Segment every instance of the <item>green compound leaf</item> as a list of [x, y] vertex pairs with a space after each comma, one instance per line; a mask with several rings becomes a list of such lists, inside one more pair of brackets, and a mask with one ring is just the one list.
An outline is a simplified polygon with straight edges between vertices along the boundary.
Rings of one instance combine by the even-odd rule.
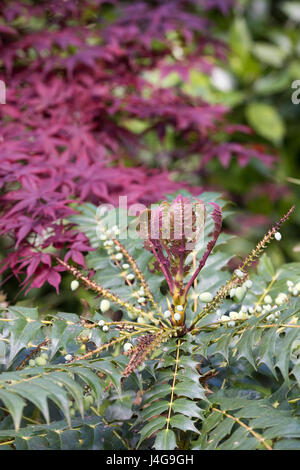
[[173, 450], [177, 447], [176, 440], [176, 436], [174, 432], [170, 429], [165, 429], [163, 430], [158, 432], [154, 443], [154, 448], [157, 450]]

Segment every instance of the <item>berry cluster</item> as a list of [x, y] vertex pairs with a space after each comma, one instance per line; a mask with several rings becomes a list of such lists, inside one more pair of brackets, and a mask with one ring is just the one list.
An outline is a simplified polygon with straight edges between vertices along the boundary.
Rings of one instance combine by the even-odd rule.
[[45, 366], [48, 362], [48, 355], [47, 353], [43, 353], [39, 356], [38, 356], [34, 359], [30, 359], [28, 363], [30, 367], [41, 366]]
[[[287, 302], [289, 298], [289, 294], [281, 292], [274, 298], [268, 294], [264, 296], [262, 306], [258, 303], [253, 305], [242, 305], [239, 311], [231, 311], [226, 315], [222, 314], [220, 310], [215, 311], [218, 317], [218, 323], [225, 323], [229, 327], [233, 327], [236, 325], [236, 321], [244, 321], [251, 317], [251, 315], [267, 315], [264, 319], [268, 322], [276, 321], [281, 315], [279, 308]], [[290, 280], [287, 281], [288, 292], [293, 296], [298, 296], [300, 292], [300, 282], [294, 283]], [[248, 279], [242, 287], [249, 288], [252, 286], [252, 282]], [[240, 300], [240, 296], [235, 292], [231, 292], [230, 296]], [[246, 282], [248, 286], [245, 286]], [[243, 295], [244, 298], [245, 293]]]

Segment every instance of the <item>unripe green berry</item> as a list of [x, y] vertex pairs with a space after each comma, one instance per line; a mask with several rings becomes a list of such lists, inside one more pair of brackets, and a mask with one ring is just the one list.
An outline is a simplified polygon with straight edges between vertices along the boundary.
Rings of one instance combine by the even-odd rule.
[[37, 357], [35, 360], [36, 365], [41, 366], [43, 366], [47, 364], [47, 363], [46, 359], [41, 357]]
[[139, 323], [149, 324], [150, 323], [148, 319], [145, 317], [139, 316], [137, 320], [138, 324]]
[[129, 312], [129, 310], [127, 313], [130, 320], [135, 320], [137, 318], [137, 314], [133, 312]]
[[84, 397], [83, 401], [84, 409], [87, 410], [89, 409], [91, 404], [89, 399], [87, 398], [89, 397]]

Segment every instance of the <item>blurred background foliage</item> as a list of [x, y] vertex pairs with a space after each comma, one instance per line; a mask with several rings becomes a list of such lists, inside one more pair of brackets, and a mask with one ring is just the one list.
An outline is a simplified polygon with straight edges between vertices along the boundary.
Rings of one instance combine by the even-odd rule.
[[[276, 0], [239, 0], [228, 17], [214, 11], [215, 37], [223, 41], [228, 47], [227, 61], [221, 61], [212, 56], [208, 57], [214, 66], [211, 76], [192, 69], [186, 82], [174, 71], [160, 82], [167, 87], [171, 86], [180, 87], [189, 94], [201, 97], [212, 104], [219, 103], [229, 106], [231, 123], [243, 123], [249, 125], [256, 133], [251, 137], [243, 137], [248, 142], [252, 140], [257, 149], [267, 150], [278, 158], [273, 168], [267, 168], [257, 160], [252, 160], [249, 166], [242, 168], [234, 159], [225, 170], [215, 159], [199, 171], [199, 156], [191, 154], [188, 159], [165, 162], [170, 170], [180, 169], [180, 178], [193, 184], [200, 185], [224, 191], [235, 204], [235, 213], [228, 227], [242, 236], [228, 248], [240, 253], [247, 252], [273, 221], [293, 204], [299, 202], [300, 190], [300, 136], [299, 129], [300, 105], [292, 103], [292, 83], [300, 78], [300, 2], [291, 2]], [[282, 244], [271, 248], [274, 264], [279, 265], [285, 260], [300, 260], [299, 230], [300, 224], [300, 213], [298, 208], [289, 227], [285, 227], [284, 240]], [[160, 159], [162, 148], [153, 134], [148, 141], [148, 149], [142, 157], [149, 164], [154, 164], [154, 157]], [[153, 75], [153, 80], [158, 82], [162, 79], [159, 73]], [[167, 137], [167, 145], [173, 145], [172, 134]], [[226, 142], [227, 135], [223, 135], [219, 138]]]
[[[213, 66], [210, 74], [191, 66], [185, 77], [174, 70], [164, 74], [160, 69], [144, 72], [146, 78], [154, 84], [168, 88], [175, 88], [193, 96], [200, 97], [210, 103], [226, 105], [230, 111], [229, 119], [232, 124], [247, 124], [254, 130], [254, 134], [240, 136], [241, 142], [253, 143], [253, 148], [276, 156], [276, 162], [270, 169], [256, 158], [243, 168], [234, 158], [225, 168], [216, 158], [199, 168], [199, 154], [172, 158], [172, 149], [178, 149], [182, 144], [172, 128], [168, 128], [162, 139], [157, 132], [147, 132], [144, 138], [146, 146], [139, 151], [138, 160], [152, 167], [166, 167], [176, 180], [203, 187], [207, 190], [221, 191], [233, 204], [234, 213], [225, 227], [227, 231], [236, 233], [239, 237], [227, 245], [227, 249], [232, 253], [244, 255], [251, 249], [268, 228], [274, 222], [295, 203], [297, 207], [291, 222], [285, 227], [282, 242], [271, 245], [270, 252], [274, 265], [278, 266], [285, 261], [300, 261], [299, 229], [300, 225], [300, 183], [299, 160], [300, 138], [299, 126], [300, 106], [292, 103], [292, 82], [300, 78], [300, 2], [273, 0], [237, 0], [227, 16], [214, 9], [206, 12], [206, 16], [213, 20], [213, 33], [215, 38], [225, 43], [227, 57], [222, 60], [207, 50], [205, 59]], [[25, 298], [21, 293], [16, 299], [27, 305], [38, 302], [46, 309], [60, 307], [70, 311], [83, 311], [88, 295], [82, 288], [77, 291], [76, 296], [69, 290], [70, 276], [65, 274], [59, 299], [53, 288], [45, 285], [40, 289], [32, 289]], [[180, 36], [174, 31], [168, 33], [168, 40], [174, 43], [173, 53], [179, 61], [194, 48], [192, 43], [183, 47]], [[139, 135], [147, 126], [146, 122], [127, 118], [121, 124]], [[11, 278], [4, 286], [11, 302], [19, 292], [18, 281]], [[31, 23], [25, 27], [37, 31], [44, 28], [43, 18], [31, 17]], [[115, 13], [110, 4], [100, 10], [109, 21], [113, 21]], [[225, 132], [215, 137], [224, 143], [231, 138]], [[159, 49], [160, 41], [153, 41], [152, 49]], [[91, 12], [87, 10], [84, 14], [88, 21]], [[125, 163], [135, 166], [137, 160]]]

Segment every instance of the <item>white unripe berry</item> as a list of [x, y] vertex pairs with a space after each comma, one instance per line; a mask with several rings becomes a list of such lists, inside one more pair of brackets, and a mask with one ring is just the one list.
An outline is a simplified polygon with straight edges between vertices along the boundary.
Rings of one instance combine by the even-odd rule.
[[177, 304], [176, 309], [178, 312], [182, 312], [184, 309], [182, 305], [178, 305]]
[[277, 319], [280, 315], [280, 311], [277, 310], [274, 314]]
[[241, 320], [245, 320], [248, 319], [248, 313], [246, 312], [240, 312], [240, 318]]
[[105, 321], [104, 320], [100, 320], [98, 323], [98, 324], [101, 328], [105, 323]]
[[279, 241], [282, 239], [282, 236], [280, 232], [276, 232], [275, 235], [274, 234], [276, 240]]
[[140, 316], [137, 318], [137, 322], [140, 323], [148, 324], [149, 322], [150, 321], [146, 318], [142, 318], [144, 317]]
[[223, 322], [228, 322], [229, 321], [229, 317], [225, 315], [223, 315], [220, 317], [220, 321]]
[[122, 266], [122, 268], [126, 270], [127, 269], [131, 266], [130, 265], [126, 263], [125, 262]]
[[249, 279], [246, 281], [245, 281], [244, 285], [245, 287], [250, 289], [253, 285], [253, 282]]
[[300, 282], [298, 282], [295, 286], [295, 287], [299, 292], [300, 290]]
[[140, 297], [138, 300], [139, 303], [144, 303], [146, 301], [145, 297]]
[[135, 276], [135, 275], [131, 273], [127, 275], [127, 279], [130, 280], [134, 280]]
[[237, 287], [235, 293], [235, 297], [240, 301], [244, 298], [246, 291], [247, 290], [243, 287]]
[[235, 322], [233, 321], [229, 321], [228, 324], [229, 327], [234, 327], [235, 326]]
[[291, 280], [287, 280], [286, 285], [287, 283], [287, 287], [293, 287], [294, 285], [294, 284]]
[[272, 302], [273, 301], [271, 296], [270, 295], [266, 295], [264, 299], [265, 304], [271, 304]]
[[181, 319], [181, 315], [179, 313], [175, 313], [174, 316], [175, 321], [179, 321]]
[[293, 288], [292, 292], [293, 296], [298, 296], [299, 292], [297, 288]]
[[171, 312], [168, 310], [166, 310], [163, 314], [164, 318], [169, 318], [171, 316]]
[[102, 329], [103, 332], [107, 332], [109, 329], [110, 328], [106, 325], [104, 325]]
[[116, 260], [121, 261], [123, 258], [123, 254], [121, 253], [117, 253], [115, 256]]
[[259, 305], [256, 306], [256, 311], [259, 312], [261, 312], [262, 311], [262, 307]]
[[199, 300], [203, 302], [211, 302], [213, 299], [213, 297], [211, 293], [209, 292], [204, 292], [199, 295]]
[[229, 312], [229, 316], [231, 320], [237, 320], [238, 318], [238, 313], [234, 311], [230, 311], [232, 312]]
[[242, 305], [241, 308], [241, 312], [247, 312], [248, 311], [248, 307], [244, 305]]
[[236, 289], [234, 288], [232, 288], [229, 293], [231, 299], [232, 298], [235, 296]]
[[249, 313], [252, 314], [255, 312], [255, 309], [252, 307], [249, 308]]
[[124, 351], [127, 352], [134, 347], [133, 346], [131, 343], [125, 343], [123, 347]]
[[78, 281], [76, 280], [74, 280], [72, 281], [70, 286], [72, 291], [75, 291], [79, 286], [80, 285]]
[[66, 361], [71, 361], [72, 359], [72, 355], [70, 354], [68, 354], [64, 357]]
[[271, 314], [267, 316], [267, 320], [269, 321], [273, 321], [275, 319], [275, 315], [273, 314]]
[[103, 313], [107, 312], [110, 308], [110, 302], [108, 300], [104, 299], [100, 302], [100, 309], [102, 313]]
[[281, 305], [285, 303], [287, 299], [287, 295], [284, 293], [279, 293], [279, 294], [275, 300], [275, 302], [277, 305]]
[[237, 277], [242, 278], [243, 278], [245, 274], [239, 269], [236, 269], [234, 272]]
[[271, 311], [272, 308], [270, 304], [265, 304], [267, 305], [263, 305], [263, 308], [266, 312]]

